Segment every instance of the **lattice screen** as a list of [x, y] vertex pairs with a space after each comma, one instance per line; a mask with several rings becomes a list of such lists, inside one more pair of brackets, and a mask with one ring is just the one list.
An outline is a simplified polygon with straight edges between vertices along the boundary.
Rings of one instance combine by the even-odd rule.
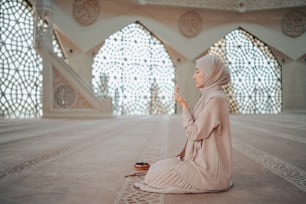
[[111, 96], [113, 99], [113, 113], [116, 115], [136, 115], [159, 114], [173, 114], [175, 109], [173, 95], [174, 86], [175, 68], [163, 44], [153, 35], [139, 23], [132, 23], [109, 37], [94, 59], [92, 75], [93, 75], [93, 85], [95, 93], [99, 97]]
[[274, 56], [272, 52], [267, 45], [241, 28], [239, 28], [231, 32], [210, 48], [209, 52], [220, 56], [228, 66], [231, 74], [231, 83], [225, 89], [229, 97], [230, 105], [230, 110], [232, 113], [253, 114], [271, 114], [282, 112], [282, 99], [281, 76], [281, 67]]
[[[0, 99], [0, 103], [1, 107], [0, 112], [0, 117], [5, 118], [25, 118], [40, 117], [42, 114], [42, 60], [33, 47], [33, 15], [32, 8], [28, 1], [16, 0], [7, 0], [1, 1], [0, 14], [1, 41], [0, 60], [0, 90], [1, 94]], [[63, 57], [63, 54], [55, 36], [53, 39], [54, 50], [59, 56]]]

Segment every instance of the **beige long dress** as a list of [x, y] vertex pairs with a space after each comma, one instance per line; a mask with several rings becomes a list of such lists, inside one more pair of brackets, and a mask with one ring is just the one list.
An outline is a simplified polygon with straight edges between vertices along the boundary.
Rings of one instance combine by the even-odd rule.
[[[229, 117], [226, 97], [220, 85], [228, 83], [229, 79], [229, 73], [224, 73], [223, 66], [216, 68], [215, 57], [212, 62], [205, 62], [204, 65], [208, 66], [211, 64], [210, 68], [218, 72], [205, 79], [207, 81], [206, 85], [202, 90], [202, 95], [194, 108], [193, 112], [186, 110], [182, 112], [182, 116], [183, 124], [187, 138], [185, 149], [185, 155], [183, 160], [176, 158], [171, 158], [159, 161], [152, 165], [146, 175], [143, 182], [134, 184], [135, 187], [145, 191], [161, 193], [195, 193], [212, 192], [228, 190], [233, 185], [232, 176], [232, 166], [231, 139]], [[203, 72], [209, 72], [209, 70], [203, 70]]]

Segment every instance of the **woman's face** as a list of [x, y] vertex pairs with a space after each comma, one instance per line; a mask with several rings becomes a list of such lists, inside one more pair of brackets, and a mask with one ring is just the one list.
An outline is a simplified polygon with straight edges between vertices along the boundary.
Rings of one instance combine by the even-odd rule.
[[198, 88], [203, 88], [204, 86], [204, 77], [202, 71], [198, 68], [196, 68], [192, 78], [193, 78], [193, 79], [195, 82], [195, 86]]

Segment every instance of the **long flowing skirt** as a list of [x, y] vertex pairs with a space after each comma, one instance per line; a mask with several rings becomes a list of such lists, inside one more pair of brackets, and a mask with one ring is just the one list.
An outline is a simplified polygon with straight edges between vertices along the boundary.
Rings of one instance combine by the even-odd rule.
[[144, 191], [160, 193], [200, 193], [204, 192], [195, 188], [186, 182], [181, 179], [175, 172], [176, 166], [182, 161], [178, 158], [170, 158], [168, 159], [162, 160], [155, 163], [151, 166], [144, 179], [142, 182], [134, 184], [134, 187]]

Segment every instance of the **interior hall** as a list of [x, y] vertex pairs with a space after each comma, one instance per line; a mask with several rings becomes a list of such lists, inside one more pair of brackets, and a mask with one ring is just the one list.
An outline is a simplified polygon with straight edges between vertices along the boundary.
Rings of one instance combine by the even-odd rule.
[[[306, 37], [306, 0], [284, 0], [280, 1], [260, 0], [79, 0], [1, 0], [0, 7], [1, 48], [0, 57], [0, 204], [60, 203], [71, 204], [84, 203], [127, 204], [134, 203], [161, 204], [246, 203], [253, 204], [266, 203], [301, 204], [306, 202]], [[142, 181], [147, 171], [140, 171], [134, 166], [138, 162], [145, 162], [151, 165], [160, 160], [177, 156], [186, 142], [181, 106], [175, 101], [174, 94], [177, 85], [181, 95], [189, 102], [191, 110], [201, 96], [193, 78], [197, 59], [206, 55], [217, 55], [230, 72], [230, 82], [222, 87], [227, 99], [231, 131], [233, 187], [229, 191], [219, 192], [179, 194], [167, 194], [145, 192], [135, 188], [133, 184]]]

